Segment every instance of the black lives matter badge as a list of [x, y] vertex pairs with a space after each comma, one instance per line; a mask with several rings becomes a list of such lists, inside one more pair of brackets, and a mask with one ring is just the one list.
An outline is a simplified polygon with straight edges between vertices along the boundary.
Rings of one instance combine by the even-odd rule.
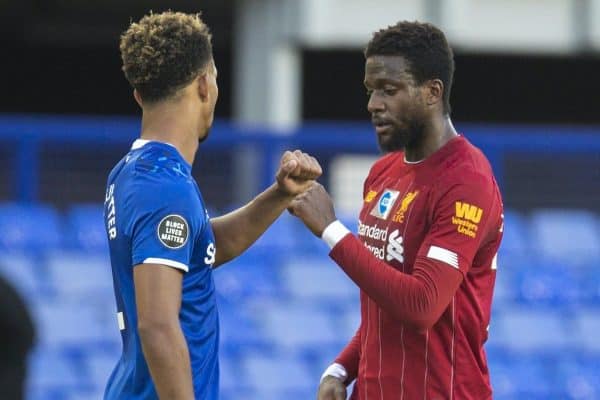
[[157, 231], [158, 237], [161, 243], [168, 248], [173, 249], [178, 249], [184, 246], [188, 239], [189, 231], [187, 222], [181, 215], [172, 214], [163, 218], [159, 224]]

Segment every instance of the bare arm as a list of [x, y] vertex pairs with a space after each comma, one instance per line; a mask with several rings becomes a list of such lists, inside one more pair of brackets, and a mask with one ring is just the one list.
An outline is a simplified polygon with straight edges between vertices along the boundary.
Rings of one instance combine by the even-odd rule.
[[134, 280], [138, 319], [138, 330], [144, 355], [160, 399], [179, 400], [194, 400], [194, 395], [189, 354], [186, 342], [182, 332], [178, 317], [181, 303], [182, 283], [183, 276], [180, 271], [168, 266], [152, 264], [142, 264], [134, 267]]
[[246, 205], [225, 215], [210, 219], [217, 246], [216, 261], [214, 267], [222, 264], [236, 257], [242, 253], [263, 234], [268, 227], [274, 222], [289, 205], [294, 196], [283, 192], [278, 189], [277, 184], [273, 185], [259, 195]]
[[217, 249], [214, 267], [218, 266], [238, 256], [260, 237], [265, 231], [281, 214], [290, 204], [296, 195], [305, 191], [322, 173], [321, 167], [313, 157], [297, 150], [293, 152], [286, 151], [282, 157], [280, 167], [276, 175], [276, 182], [246, 205], [232, 212], [220, 217], [212, 218], [211, 222]]

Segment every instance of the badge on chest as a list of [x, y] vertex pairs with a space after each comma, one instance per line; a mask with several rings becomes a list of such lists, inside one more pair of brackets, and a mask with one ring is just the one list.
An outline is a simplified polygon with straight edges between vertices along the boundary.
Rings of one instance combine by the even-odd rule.
[[387, 219], [399, 196], [399, 191], [389, 189], [385, 189], [372, 209], [370, 215], [374, 216], [381, 219]]

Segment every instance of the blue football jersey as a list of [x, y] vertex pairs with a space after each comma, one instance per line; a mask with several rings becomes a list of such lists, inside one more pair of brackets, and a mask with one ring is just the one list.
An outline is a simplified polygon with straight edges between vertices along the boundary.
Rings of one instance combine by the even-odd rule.
[[218, 316], [212, 271], [216, 250], [208, 214], [199, 189], [191, 173], [191, 167], [172, 145], [138, 139], [133, 145], [130, 152], [113, 168], [108, 179], [104, 208], [106, 229], [109, 241], [112, 270], [117, 307], [117, 319], [123, 342], [122, 355], [109, 379], [105, 394], [105, 400], [158, 399], [142, 350], [137, 328], [137, 318], [133, 274], [134, 266], [144, 263], [165, 265], [181, 270], [184, 275], [182, 285], [182, 300], [179, 319], [189, 350], [195, 395], [195, 399], [212, 400], [218, 399], [218, 345], [219, 339]]

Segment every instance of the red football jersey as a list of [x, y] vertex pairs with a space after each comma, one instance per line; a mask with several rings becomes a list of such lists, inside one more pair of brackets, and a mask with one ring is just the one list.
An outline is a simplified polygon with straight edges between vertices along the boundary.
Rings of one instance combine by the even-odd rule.
[[457, 136], [426, 159], [417, 163], [406, 163], [403, 152], [390, 153], [375, 163], [364, 184], [364, 203], [359, 220], [358, 236], [347, 235], [333, 247], [330, 255], [361, 289], [361, 324], [355, 336], [336, 361], [346, 368], [350, 380], [357, 378], [351, 400], [432, 399], [483, 400], [491, 398], [491, 388], [483, 345], [487, 339], [496, 269], [496, 256], [502, 235], [503, 223], [503, 207], [500, 193], [488, 161], [482, 153], [462, 136]]

